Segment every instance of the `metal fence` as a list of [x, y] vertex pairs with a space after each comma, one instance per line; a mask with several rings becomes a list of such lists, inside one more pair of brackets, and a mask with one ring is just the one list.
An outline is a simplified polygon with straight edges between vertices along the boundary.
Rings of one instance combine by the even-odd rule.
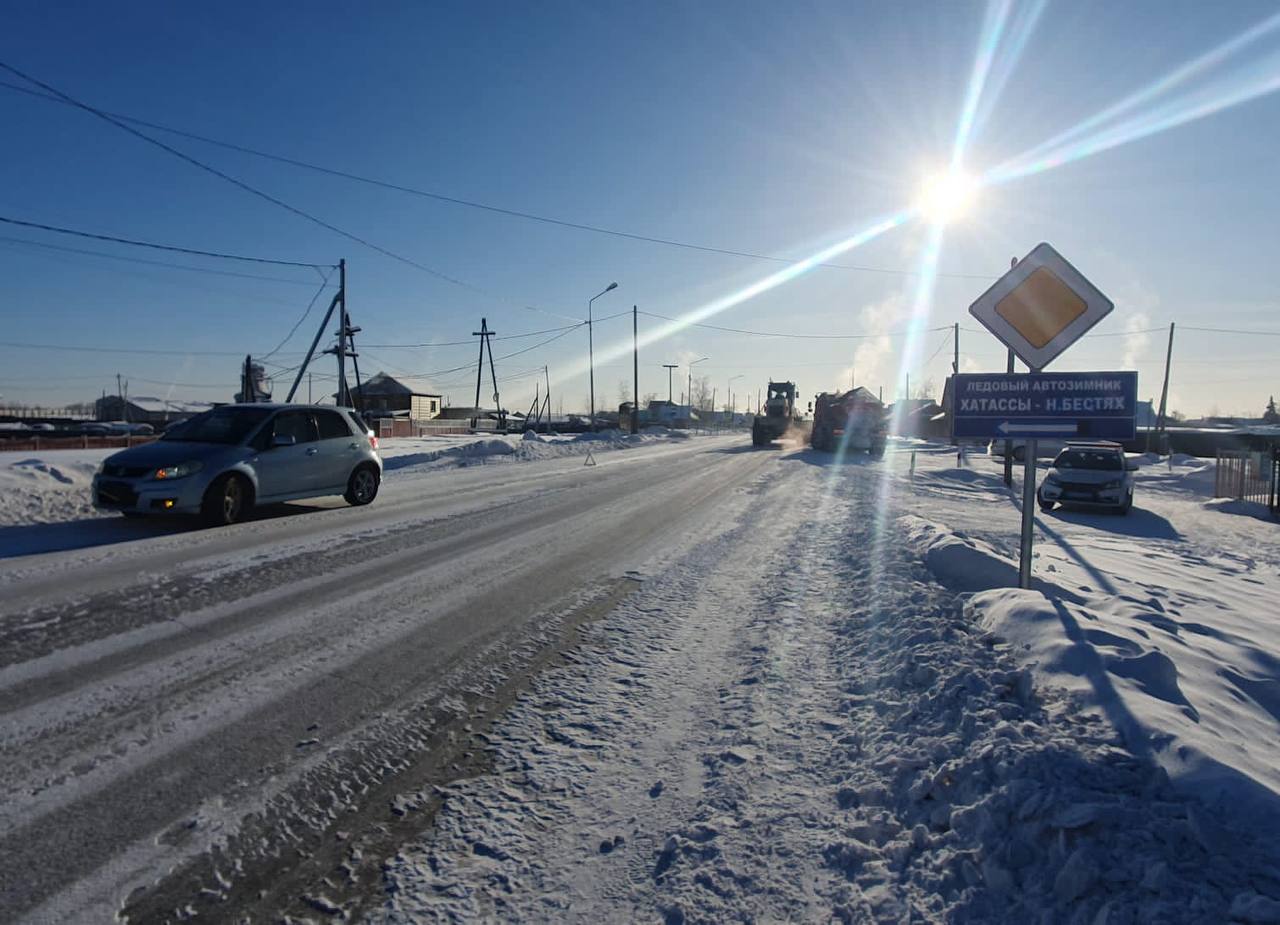
[[94, 436], [84, 435], [75, 437], [35, 436], [12, 439], [0, 439], [0, 451], [17, 451], [26, 452], [46, 450], [69, 449], [126, 448], [147, 443], [156, 440], [157, 436], [131, 436], [127, 435], [113, 436]]
[[1276, 498], [1276, 462], [1275, 452], [1218, 450], [1215, 477], [1215, 497], [1257, 502], [1274, 507]]
[[379, 439], [395, 437], [418, 437], [497, 432], [497, 422], [489, 419], [480, 419], [473, 428], [470, 420], [444, 419], [414, 420], [382, 418], [377, 421]]
[[1273, 515], [1280, 517], [1280, 446], [1272, 447], [1271, 456], [1271, 486], [1269, 502], [1269, 507]]

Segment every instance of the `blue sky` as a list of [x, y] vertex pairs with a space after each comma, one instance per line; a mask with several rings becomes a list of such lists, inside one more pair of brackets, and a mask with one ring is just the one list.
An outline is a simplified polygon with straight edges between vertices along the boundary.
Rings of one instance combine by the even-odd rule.
[[[94, 106], [204, 135], [464, 199], [661, 238], [799, 259], [914, 201], [923, 175], [947, 163], [987, 7], [985, 3], [706, 3], [380, 4], [361, 9], [335, 4], [26, 4], [8, 9], [0, 59]], [[631, 308], [676, 317], [779, 270], [778, 264], [592, 234], [364, 186], [168, 135], [156, 137], [324, 220], [468, 284], [461, 287], [397, 262], [245, 193], [83, 112], [0, 88], [7, 143], [0, 148], [0, 215], [139, 239], [307, 262], [349, 261], [350, 310], [368, 344], [467, 340], [483, 315], [503, 336], [556, 327], [585, 316], [587, 299], [616, 279], [620, 288], [595, 302], [598, 316]], [[1280, 268], [1273, 255], [1280, 205], [1273, 164], [1280, 139], [1280, 94], [1262, 95], [1234, 107], [981, 192], [967, 217], [946, 229], [928, 327], [960, 323], [964, 369], [1002, 368], [1003, 350], [965, 311], [1011, 258], [1049, 240], [1116, 302], [1115, 313], [1052, 369], [1138, 368], [1143, 397], [1158, 395], [1165, 334], [1124, 332], [1179, 325], [1280, 332], [1275, 299]], [[314, 272], [224, 264], [0, 226], [7, 342], [180, 351], [162, 355], [0, 347], [0, 392], [6, 400], [56, 404], [94, 397], [124, 373], [133, 393], [227, 399], [237, 380], [235, 353], [270, 351], [297, 321], [319, 282]], [[987, 100], [964, 162], [976, 174], [1023, 152], [1277, 12], [1276, 3], [1049, 3], [998, 98]], [[856, 380], [892, 396], [906, 377], [941, 388], [953, 350], [944, 331], [927, 333], [904, 369], [900, 337], [845, 340], [757, 338], [688, 327], [643, 348], [640, 391], [666, 392], [665, 363], [709, 356], [698, 368], [718, 389], [752, 393], [770, 377], [796, 379], [807, 394]], [[707, 319], [729, 327], [808, 334], [897, 332], [918, 293], [915, 275], [818, 268]], [[1279, 388], [1273, 361], [1280, 338], [1188, 331], [1177, 334], [1171, 405], [1187, 413], [1259, 411]], [[1280, 32], [1248, 46], [1220, 67], [1134, 109], [1132, 117], [1192, 94], [1211, 102], [1247, 81], [1280, 74]], [[567, 410], [586, 407], [585, 329], [498, 365], [501, 378], [546, 365]], [[433, 372], [474, 362], [474, 346], [367, 349], [361, 371]], [[834, 261], [896, 272], [917, 269], [926, 230], [916, 222]], [[597, 324], [597, 405], [614, 406], [631, 361], [607, 348], [631, 341], [629, 317]], [[12, 238], [285, 279], [241, 279], [48, 250]], [[320, 305], [273, 361], [295, 365], [318, 321]], [[470, 403], [475, 379], [463, 371], [435, 377], [455, 404]], [[501, 384], [506, 406], [528, 407], [535, 376]], [[499, 355], [539, 342], [533, 338], [498, 343]]]

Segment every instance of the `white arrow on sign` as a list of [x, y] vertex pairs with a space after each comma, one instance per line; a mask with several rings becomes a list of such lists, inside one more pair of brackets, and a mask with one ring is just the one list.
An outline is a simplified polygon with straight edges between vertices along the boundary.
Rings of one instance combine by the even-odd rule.
[[1041, 433], [1057, 433], [1066, 431], [1073, 433], [1077, 430], [1077, 424], [1073, 422], [1065, 422], [1061, 424], [1042, 424], [1038, 425], [1026, 424], [1011, 424], [1006, 421], [999, 424], [996, 429], [1002, 434], [1017, 433], [1026, 433], [1030, 434]]

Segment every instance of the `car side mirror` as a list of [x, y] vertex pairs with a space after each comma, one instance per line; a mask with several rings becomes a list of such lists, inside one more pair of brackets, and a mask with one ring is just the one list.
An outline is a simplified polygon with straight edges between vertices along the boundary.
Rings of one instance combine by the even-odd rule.
[[272, 447], [287, 447], [296, 445], [296, 439], [293, 435], [281, 434], [277, 434], [273, 436], [271, 443]]
[[1126, 460], [1125, 467], [1127, 471], [1139, 471], [1139, 466], [1137, 462], [1133, 460]]

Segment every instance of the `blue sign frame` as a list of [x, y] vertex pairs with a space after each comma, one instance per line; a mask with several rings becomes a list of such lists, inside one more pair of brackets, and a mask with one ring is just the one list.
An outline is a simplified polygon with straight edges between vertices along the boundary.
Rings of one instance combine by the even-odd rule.
[[1111, 371], [1107, 372], [958, 374], [952, 377], [951, 403], [952, 437], [958, 439], [1132, 440], [1136, 435], [1137, 373], [1133, 371]]

